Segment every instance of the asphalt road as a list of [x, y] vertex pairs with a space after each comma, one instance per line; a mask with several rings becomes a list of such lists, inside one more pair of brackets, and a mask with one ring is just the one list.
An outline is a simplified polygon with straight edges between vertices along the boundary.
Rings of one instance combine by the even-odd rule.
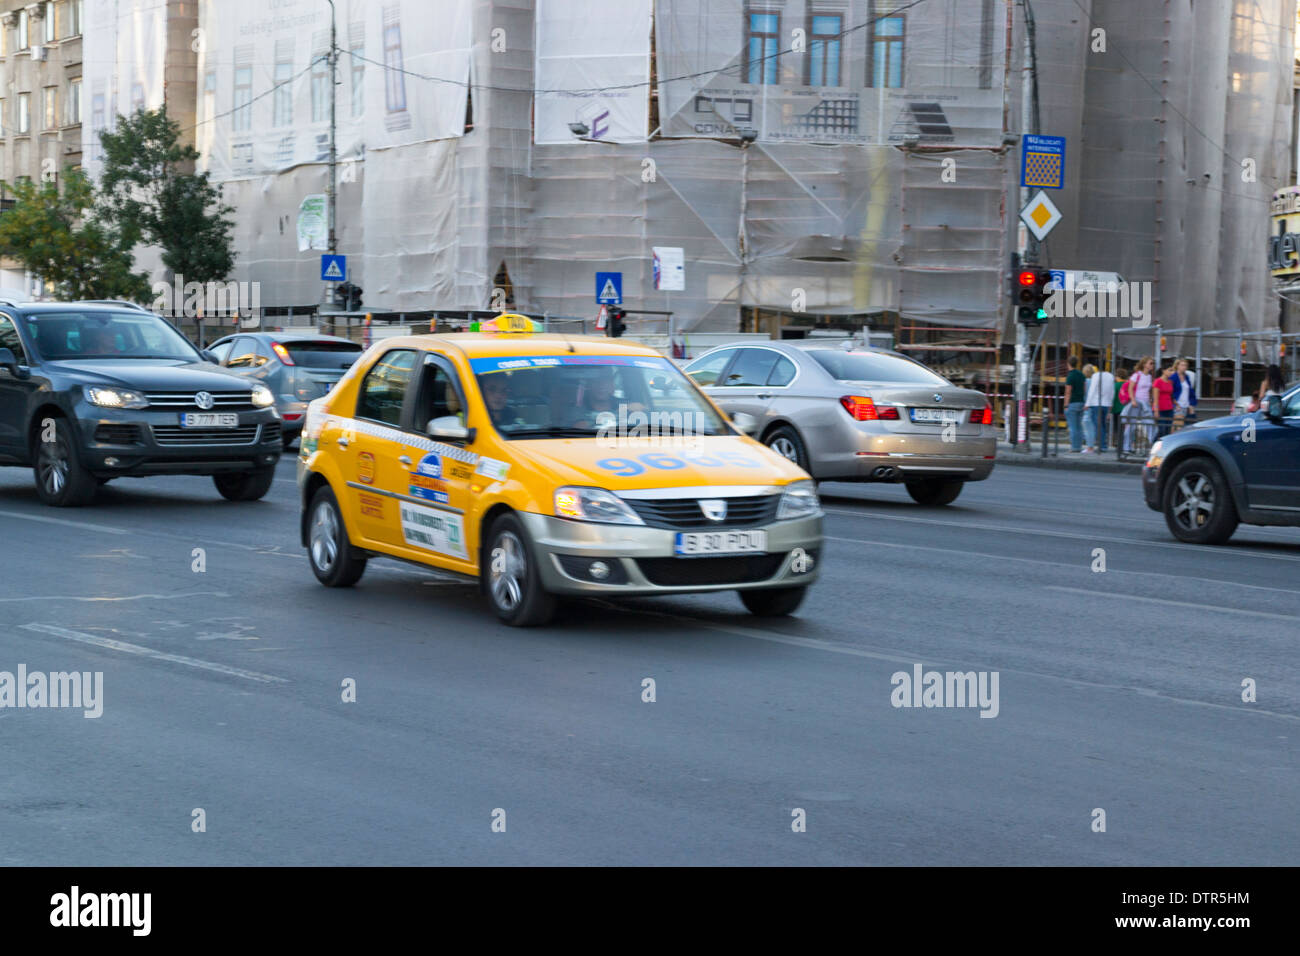
[[[355, 590], [327, 590], [315, 582], [298, 542], [293, 457], [285, 457], [274, 492], [262, 503], [226, 503], [202, 477], [116, 481], [87, 509], [61, 512], [38, 504], [28, 471], [0, 470], [0, 671], [103, 671], [103, 716], [89, 720], [76, 710], [0, 709], [0, 864], [243, 864], [1294, 864], [1299, 857], [1300, 687], [1295, 670], [1300, 618], [1300, 530], [1243, 528], [1227, 547], [1179, 545], [1141, 501], [1136, 477], [1003, 467], [947, 508], [916, 507], [899, 487], [822, 485], [827, 514], [823, 577], [797, 617], [773, 622], [746, 616], [734, 594], [575, 606], [550, 630], [501, 627], [473, 588], [390, 562], [374, 562]], [[998, 714], [989, 720], [971, 708], [894, 708], [891, 674], [923, 669], [998, 672]], [[642, 702], [642, 679], [654, 678], [657, 701]], [[1245, 678], [1257, 683], [1257, 702], [1241, 701]], [[792, 832], [793, 809], [806, 811], [806, 832]], [[1094, 808], [1105, 810], [1106, 832], [1093, 832]], [[356, 681], [356, 702], [341, 700], [347, 678]], [[192, 832], [195, 808], [203, 809], [206, 831]], [[505, 832], [492, 832], [496, 809], [505, 810]], [[204, 549], [206, 570], [194, 571], [194, 548]]]

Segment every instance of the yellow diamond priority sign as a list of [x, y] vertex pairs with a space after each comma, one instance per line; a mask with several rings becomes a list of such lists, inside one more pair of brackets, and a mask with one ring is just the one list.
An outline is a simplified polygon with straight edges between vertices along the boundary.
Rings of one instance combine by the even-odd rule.
[[1040, 242], [1062, 218], [1062, 215], [1043, 190], [1039, 190], [1029, 203], [1021, 211], [1020, 216], [1022, 220]]

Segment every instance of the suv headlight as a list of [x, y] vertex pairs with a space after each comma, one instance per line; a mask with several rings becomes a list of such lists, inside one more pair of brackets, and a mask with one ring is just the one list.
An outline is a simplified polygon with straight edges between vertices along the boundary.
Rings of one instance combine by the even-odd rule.
[[253, 387], [251, 397], [252, 404], [256, 407], [266, 407], [274, 404], [274, 397], [270, 389], [263, 385], [258, 384]]
[[1155, 468], [1159, 467], [1163, 459], [1163, 439], [1159, 439], [1153, 444], [1146, 462], [1145, 467], [1151, 468]]
[[133, 390], [95, 387], [87, 387], [85, 391], [85, 396], [90, 403], [101, 407], [139, 409], [148, 407], [148, 401], [142, 393]]
[[819, 513], [820, 505], [813, 481], [804, 480], [792, 483], [787, 486], [781, 498], [777, 514], [777, 520], [806, 517]]
[[643, 521], [625, 502], [608, 491], [597, 488], [565, 486], [556, 490], [554, 497], [554, 511], [557, 516], [575, 520], [618, 524], [643, 525]]

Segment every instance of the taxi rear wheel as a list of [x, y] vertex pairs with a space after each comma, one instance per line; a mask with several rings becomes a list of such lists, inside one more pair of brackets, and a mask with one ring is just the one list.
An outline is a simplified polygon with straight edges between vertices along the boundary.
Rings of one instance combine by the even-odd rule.
[[557, 605], [555, 597], [544, 590], [533, 550], [527, 534], [518, 518], [512, 514], [504, 514], [491, 525], [484, 557], [486, 566], [483, 579], [484, 590], [498, 617], [508, 625], [521, 627], [544, 625], [554, 617]]
[[355, 585], [366, 569], [367, 559], [354, 556], [347, 535], [343, 519], [333, 492], [327, 487], [322, 487], [313, 495], [309, 516], [308, 556], [313, 572], [321, 583], [330, 587], [345, 587]]
[[791, 614], [801, 605], [806, 595], [807, 586], [797, 587], [755, 590], [746, 590], [738, 592], [742, 602], [750, 613], [762, 617], [777, 617]]

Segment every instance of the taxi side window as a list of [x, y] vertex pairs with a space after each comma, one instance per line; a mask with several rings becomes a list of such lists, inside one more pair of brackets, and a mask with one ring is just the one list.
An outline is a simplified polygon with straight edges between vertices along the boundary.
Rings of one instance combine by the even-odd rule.
[[437, 365], [428, 365], [425, 372], [425, 381], [413, 425], [418, 430], [423, 432], [430, 421], [437, 418], [453, 416], [464, 422], [465, 416], [457, 385], [445, 369]]
[[12, 319], [6, 315], [0, 315], [0, 348], [9, 348], [17, 358], [19, 364], [24, 366], [28, 364], [23, 345]]
[[718, 378], [735, 353], [735, 349], [725, 349], [700, 360], [689, 367], [688, 374], [698, 386], [705, 387], [718, 385]]
[[736, 362], [727, 373], [725, 381], [718, 384], [735, 387], [749, 387], [765, 385], [778, 357], [777, 353], [766, 349], [746, 348], [741, 350]]
[[355, 417], [367, 419], [396, 427], [400, 426], [402, 409], [415, 365], [416, 352], [408, 350], [393, 350], [387, 354], [370, 369], [361, 385]]

